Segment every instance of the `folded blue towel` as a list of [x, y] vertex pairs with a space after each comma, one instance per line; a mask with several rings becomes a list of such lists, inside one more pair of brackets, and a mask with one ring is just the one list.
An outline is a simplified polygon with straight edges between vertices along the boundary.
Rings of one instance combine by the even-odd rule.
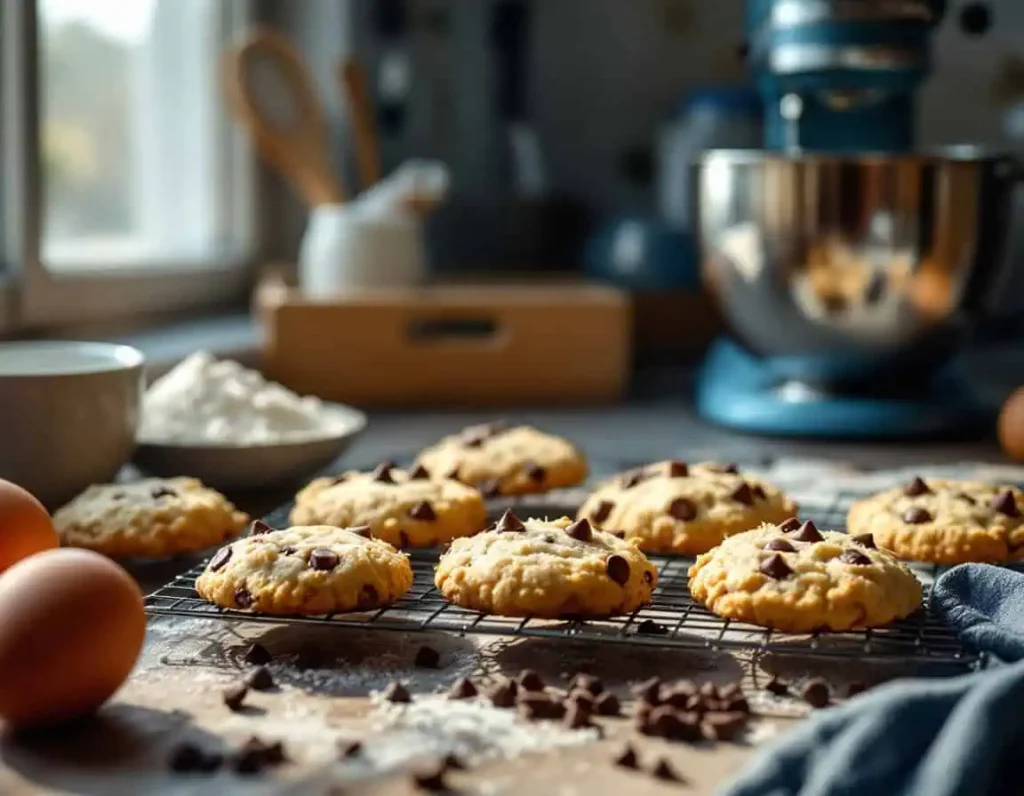
[[723, 790], [724, 796], [934, 796], [1010, 796], [1024, 793], [1024, 770], [1018, 761], [1024, 736], [1024, 575], [999, 567], [970, 564], [952, 569], [937, 580], [930, 597], [930, 608], [956, 629], [967, 643], [1008, 663], [975, 673], [947, 679], [895, 681], [838, 707], [821, 711], [765, 752], [740, 777]]

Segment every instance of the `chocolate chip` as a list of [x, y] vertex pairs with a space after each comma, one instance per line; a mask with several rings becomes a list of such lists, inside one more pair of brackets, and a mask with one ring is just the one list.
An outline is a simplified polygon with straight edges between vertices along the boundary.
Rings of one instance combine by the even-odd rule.
[[429, 480], [431, 476], [428, 470], [421, 464], [416, 464], [409, 474], [409, 480]]
[[520, 672], [518, 679], [518, 683], [521, 688], [526, 691], [531, 691], [535, 692], [544, 690], [545, 684], [540, 675], [535, 670], [526, 669]]
[[490, 437], [490, 433], [484, 429], [476, 428], [474, 429], [468, 429], [463, 432], [462, 443], [465, 447], [472, 448], [477, 448], [482, 446]]
[[247, 682], [250, 688], [257, 691], [266, 691], [275, 687], [273, 677], [269, 669], [264, 666], [259, 666], [250, 673], [247, 679]]
[[450, 688], [448, 692], [448, 699], [453, 700], [461, 700], [470, 699], [478, 695], [478, 690], [473, 682], [469, 678], [463, 677], [456, 681]]
[[287, 545], [280, 549], [280, 556], [287, 556], [294, 555], [297, 553], [297, 549], [293, 546]]
[[594, 522], [599, 524], [607, 520], [614, 508], [615, 504], [610, 501], [600, 501], [590, 513], [590, 519]]
[[379, 595], [376, 588], [370, 584], [365, 584], [362, 588], [359, 601], [358, 602], [358, 607], [363, 608], [375, 606], [379, 601]]
[[583, 691], [595, 697], [603, 693], [605, 689], [603, 682], [596, 676], [586, 673], [577, 673], [572, 680], [570, 687], [573, 690]]
[[451, 480], [459, 481], [461, 482], [460, 474], [460, 470], [458, 464], [449, 470], [445, 475], [445, 477]]
[[409, 509], [408, 516], [414, 520], [430, 522], [437, 520], [437, 516], [431, 504], [427, 501], [421, 501]]
[[787, 578], [791, 575], [793, 571], [780, 554], [775, 553], [762, 561], [760, 565], [760, 571], [769, 577], [778, 580], [782, 580]]
[[620, 487], [624, 490], [630, 489], [645, 480], [645, 477], [642, 471], [637, 471], [623, 476], [620, 482]]
[[645, 724], [640, 728], [644, 734], [657, 737], [670, 738], [677, 737], [682, 730], [682, 723], [676, 711], [670, 706], [656, 707], [651, 711]]
[[747, 715], [742, 712], [715, 712], [707, 712], [702, 719], [702, 729], [705, 735], [709, 740], [722, 741], [730, 741], [735, 739], [744, 729], [747, 723]]
[[414, 659], [414, 665], [419, 668], [435, 669], [439, 668], [440, 662], [440, 653], [431, 647], [424, 645], [419, 648]]
[[339, 557], [335, 552], [329, 549], [319, 548], [314, 550], [310, 553], [309, 564], [312, 569], [318, 571], [327, 571], [332, 570], [339, 564]]
[[714, 682], [705, 682], [699, 687], [698, 694], [706, 699], [717, 700], [720, 698], [720, 693], [718, 688]]
[[164, 487], [157, 487], [151, 491], [151, 497], [156, 500], [166, 497], [176, 497], [179, 495], [175, 490]]
[[526, 530], [525, 526], [519, 518], [510, 510], [506, 510], [495, 526], [494, 531], [501, 533], [522, 532]]
[[245, 654], [243, 659], [248, 663], [256, 665], [263, 665], [272, 662], [273, 658], [270, 652], [262, 645], [258, 643], [253, 643], [248, 649]]
[[751, 492], [756, 499], [761, 500], [767, 500], [767, 495], [763, 487], [759, 484], [755, 484], [750, 486]]
[[726, 464], [716, 464], [708, 466], [708, 469], [714, 472], [726, 474], [738, 474], [739, 470], [738, 465], [734, 463], [730, 463]]
[[369, 539], [372, 538], [372, 527], [366, 525], [352, 527], [347, 529], [349, 532], [361, 537]]
[[372, 480], [376, 482], [388, 484], [395, 484], [392, 473], [393, 464], [389, 462], [385, 462], [378, 465], [374, 470], [372, 474]]
[[225, 689], [222, 695], [224, 704], [232, 711], [236, 711], [240, 710], [249, 690], [247, 685], [243, 683]]
[[362, 742], [357, 740], [353, 741], [344, 741], [339, 743], [339, 752], [342, 757], [350, 759], [360, 756], [362, 753], [364, 748]]
[[575, 689], [570, 692], [565, 701], [567, 707], [571, 704], [577, 705], [590, 712], [594, 710], [595, 699], [593, 694], [588, 691], [580, 689]]
[[173, 749], [168, 762], [169, 768], [173, 771], [179, 773], [212, 773], [223, 765], [223, 755], [214, 751], [206, 751], [197, 745], [189, 742], [183, 742]]
[[569, 729], [582, 729], [589, 728], [594, 726], [591, 720], [591, 712], [589, 708], [583, 706], [578, 702], [572, 702], [566, 708], [566, 712], [564, 718], [564, 725]]
[[614, 765], [624, 768], [635, 770], [639, 768], [639, 759], [636, 751], [631, 745], [626, 744], [613, 759]]
[[783, 533], [789, 533], [798, 529], [801, 524], [797, 518], [793, 517], [786, 520], [779, 524], [778, 527]]
[[488, 698], [495, 707], [504, 708], [510, 708], [514, 706], [517, 694], [517, 690], [514, 682], [510, 681], [505, 681], [491, 689], [488, 694]]
[[349, 478], [349, 473], [344, 473], [337, 476], [333, 477], [331, 481], [331, 485], [337, 485], [346, 482]]
[[659, 780], [677, 782], [683, 781], [682, 779], [666, 758], [660, 758], [657, 762], [652, 770], [652, 775]]
[[967, 503], [970, 505], [975, 505], [977, 501], [971, 496], [965, 493], [960, 492], [955, 496], [957, 499]]
[[738, 712], [746, 714], [750, 714], [750, 706], [747, 699], [741, 695], [725, 700], [721, 702], [724, 712]]
[[448, 787], [444, 777], [445, 769], [443, 766], [433, 770], [417, 772], [413, 774], [412, 778], [415, 785], [420, 790], [439, 793], [448, 792]]
[[914, 497], [926, 494], [930, 494], [932, 491], [928, 486], [924, 480], [919, 477], [916, 477], [904, 487], [904, 495], [910, 497]]
[[262, 520], [258, 519], [253, 521], [250, 531], [250, 535], [261, 535], [270, 532], [274, 530], [271, 526]]
[[931, 514], [925, 509], [917, 507], [913, 507], [906, 510], [903, 515], [904, 522], [911, 524], [921, 524], [926, 523], [932, 520]]
[[231, 547], [225, 547], [218, 550], [211, 559], [208, 566], [209, 571], [215, 572], [223, 568], [231, 558], [233, 551]]
[[396, 682], [392, 682], [385, 690], [383, 696], [388, 702], [402, 704], [411, 703], [412, 699], [411, 695], [406, 687], [402, 683]]
[[853, 536], [852, 541], [857, 544], [869, 549], [877, 549], [874, 539], [873, 534], [868, 533]]
[[666, 635], [670, 630], [665, 626], [648, 619], [645, 619], [638, 624], [635, 632], [640, 635]]
[[529, 720], [555, 720], [560, 719], [565, 715], [566, 709], [563, 704], [540, 692], [528, 692], [521, 695], [517, 701], [520, 712]]
[[754, 497], [749, 484], [743, 483], [736, 488], [730, 495], [731, 499], [744, 505], [751, 506], [754, 502]]
[[524, 465], [524, 472], [530, 480], [538, 483], [543, 482], [546, 476], [546, 470], [542, 467], [535, 463], [531, 462]]
[[697, 694], [696, 686], [690, 681], [680, 681], [662, 693], [662, 701], [679, 709], [683, 709], [687, 708], [690, 698]]
[[629, 581], [630, 575], [630, 568], [626, 559], [621, 556], [613, 554], [606, 559], [606, 573], [610, 579], [622, 587]]
[[500, 481], [493, 479], [481, 482], [478, 488], [482, 495], [486, 498], [495, 498], [501, 495]]
[[252, 595], [245, 588], [239, 588], [234, 594], [234, 603], [240, 608], [245, 609], [250, 607], [253, 603]]
[[808, 520], [798, 527], [796, 532], [790, 534], [790, 538], [799, 541], [812, 543], [822, 541], [824, 538], [818, 530], [816, 526], [812, 521]]
[[668, 468], [668, 477], [673, 478], [687, 477], [689, 474], [689, 467], [685, 462], [677, 461], [670, 461]]
[[238, 773], [257, 773], [266, 767], [279, 765], [287, 760], [283, 744], [279, 742], [267, 743], [256, 737], [251, 737], [235, 754], [233, 760], [234, 770]]
[[588, 542], [592, 541], [593, 534], [591, 525], [587, 519], [582, 518], [565, 528], [565, 532], [571, 537], [582, 542]]
[[677, 498], [669, 505], [668, 514], [675, 519], [682, 521], [689, 521], [695, 519], [697, 515], [697, 509], [693, 502], [685, 498]]
[[788, 684], [782, 680], [774, 676], [772, 676], [764, 686], [765, 690], [775, 695], [780, 696], [788, 695], [789, 691]]
[[791, 543], [785, 539], [781, 538], [777, 538], [771, 540], [764, 545], [763, 549], [768, 550], [782, 552], [795, 552], [795, 549]]
[[842, 691], [845, 698], [852, 698], [868, 690], [866, 683], [855, 681], [847, 684]]
[[1020, 516], [1020, 512], [1017, 506], [1013, 492], [1010, 490], [1006, 490], [994, 498], [992, 502], [992, 509], [997, 512], [1009, 517], [1015, 518]]
[[846, 550], [839, 556], [839, 560], [844, 563], [857, 566], [864, 566], [872, 564], [872, 560], [862, 552], [851, 548]]
[[594, 709], [597, 714], [604, 716], [618, 716], [621, 712], [621, 705], [617, 696], [611, 692], [603, 692], [594, 702]]
[[640, 699], [650, 705], [657, 705], [661, 703], [662, 681], [656, 677], [652, 677], [637, 686], [634, 690], [635, 695]]
[[801, 694], [804, 701], [815, 708], [823, 708], [829, 705], [830, 699], [830, 689], [828, 683], [822, 678], [812, 678], [807, 681], [802, 689]]

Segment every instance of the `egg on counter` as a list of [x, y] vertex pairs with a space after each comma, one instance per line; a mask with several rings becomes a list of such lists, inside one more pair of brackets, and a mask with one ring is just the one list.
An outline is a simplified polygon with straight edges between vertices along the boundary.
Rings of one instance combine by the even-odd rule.
[[58, 547], [59, 541], [49, 513], [35, 497], [22, 488], [8, 481], [0, 479], [0, 573], [19, 561], [33, 554]]
[[0, 718], [13, 728], [40, 726], [88, 715], [109, 699], [130, 674], [144, 641], [146, 623], [142, 594], [131, 576], [114, 562], [88, 550], [59, 549], [28, 557], [0, 575]]

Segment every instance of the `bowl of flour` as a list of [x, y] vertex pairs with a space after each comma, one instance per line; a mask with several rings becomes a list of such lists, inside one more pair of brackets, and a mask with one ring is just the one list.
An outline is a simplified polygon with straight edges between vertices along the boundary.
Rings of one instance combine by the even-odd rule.
[[135, 463], [149, 474], [168, 477], [184, 475], [197, 478], [212, 488], [223, 490], [244, 490], [294, 483], [313, 475], [336, 460], [366, 426], [366, 415], [351, 407], [321, 401], [315, 397], [299, 395], [236, 362], [218, 359], [201, 351], [189, 357], [151, 384], [143, 396]]

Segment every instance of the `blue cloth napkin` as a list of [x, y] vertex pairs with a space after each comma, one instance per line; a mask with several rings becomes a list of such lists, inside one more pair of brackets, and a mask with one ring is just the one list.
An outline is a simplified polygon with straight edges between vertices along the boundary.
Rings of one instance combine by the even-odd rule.
[[989, 796], [1024, 794], [1024, 746], [1024, 574], [993, 566], [969, 564], [952, 569], [937, 580], [929, 597], [932, 610], [958, 631], [964, 641], [1008, 664], [953, 678], [895, 681], [839, 706], [821, 711], [759, 756], [751, 766], [721, 792], [725, 796]]

